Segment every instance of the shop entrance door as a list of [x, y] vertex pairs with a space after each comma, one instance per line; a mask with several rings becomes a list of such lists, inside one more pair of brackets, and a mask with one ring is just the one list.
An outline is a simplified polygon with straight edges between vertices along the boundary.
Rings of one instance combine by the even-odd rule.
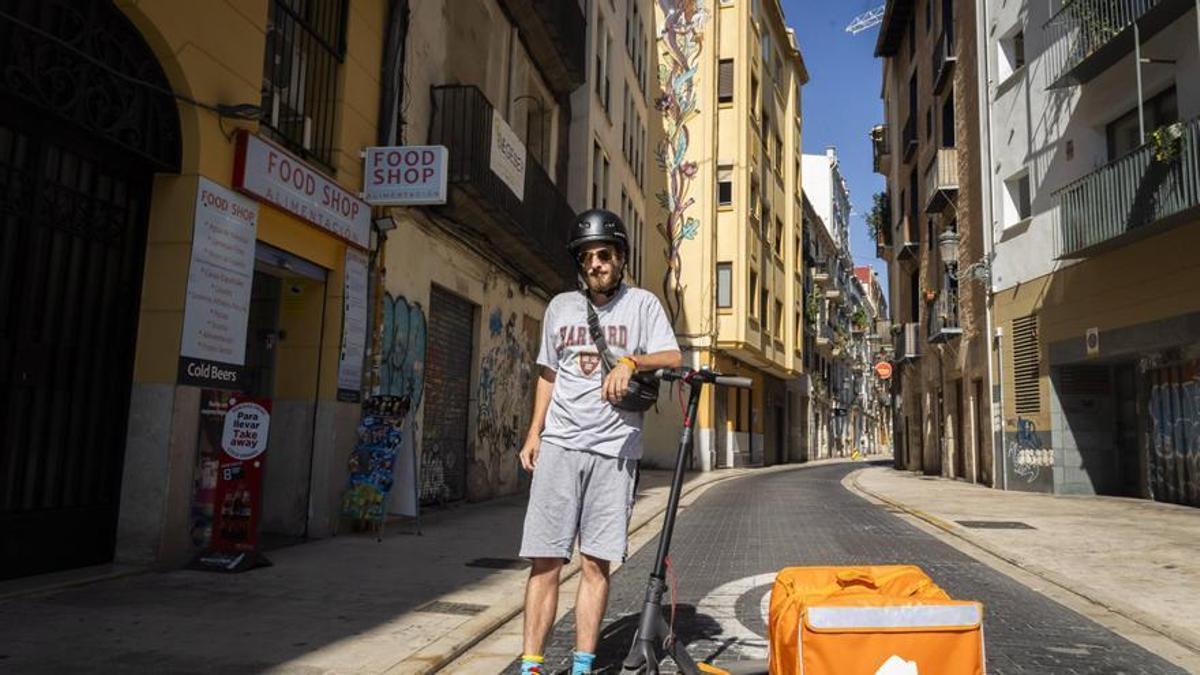
[[263, 508], [260, 531], [263, 548], [270, 549], [301, 541], [307, 535], [315, 427], [320, 375], [326, 290], [326, 269], [259, 241], [256, 247], [256, 263], [247, 333], [246, 366], [248, 373], [248, 395], [272, 399], [272, 418], [263, 476]]

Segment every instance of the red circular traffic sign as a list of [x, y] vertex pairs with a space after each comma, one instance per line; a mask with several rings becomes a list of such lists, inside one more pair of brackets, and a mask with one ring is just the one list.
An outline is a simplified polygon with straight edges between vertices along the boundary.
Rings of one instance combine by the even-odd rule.
[[892, 376], [893, 368], [889, 361], [881, 361], [875, 364], [874, 369], [877, 376], [882, 380], [888, 380]]

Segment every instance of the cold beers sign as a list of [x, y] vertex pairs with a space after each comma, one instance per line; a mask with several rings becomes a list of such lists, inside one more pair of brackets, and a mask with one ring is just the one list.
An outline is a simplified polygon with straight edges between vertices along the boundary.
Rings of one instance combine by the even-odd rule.
[[272, 204], [330, 232], [363, 249], [369, 246], [370, 206], [305, 162], [278, 146], [257, 136], [239, 131], [233, 183], [235, 188]]
[[364, 150], [364, 185], [363, 198], [371, 205], [425, 205], [446, 203], [448, 150], [443, 146], [400, 146], [396, 147], [371, 147]]
[[193, 237], [180, 353], [179, 378], [180, 383], [237, 390], [243, 384], [247, 325], [253, 276], [258, 207], [256, 203], [201, 176], [198, 184], [193, 229]]

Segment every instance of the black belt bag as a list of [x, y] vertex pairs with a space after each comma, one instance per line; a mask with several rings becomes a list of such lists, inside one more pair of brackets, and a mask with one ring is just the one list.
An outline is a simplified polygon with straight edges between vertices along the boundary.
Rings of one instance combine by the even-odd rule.
[[[629, 381], [627, 390], [623, 397], [611, 405], [622, 410], [636, 412], [643, 412], [655, 406], [658, 399], [660, 379], [650, 372], [635, 372]], [[605, 376], [615, 367], [618, 361], [609, 350], [595, 310], [589, 298], [584, 297], [587, 305], [589, 331], [601, 357], [602, 371]]]

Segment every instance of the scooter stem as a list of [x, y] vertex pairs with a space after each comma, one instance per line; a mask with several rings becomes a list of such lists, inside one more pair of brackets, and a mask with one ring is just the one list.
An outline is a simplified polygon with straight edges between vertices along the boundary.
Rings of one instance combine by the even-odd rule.
[[700, 672], [682, 644], [675, 640], [670, 628], [663, 616], [662, 597], [666, 588], [666, 560], [669, 553], [683, 481], [687, 457], [691, 449], [693, 438], [693, 431], [702, 385], [700, 381], [690, 382], [689, 398], [670, 491], [654, 567], [649, 579], [638, 630], [622, 668], [627, 671], [637, 671], [644, 668], [646, 673], [658, 673], [658, 664], [665, 655], [669, 653], [681, 671], [688, 675]]

